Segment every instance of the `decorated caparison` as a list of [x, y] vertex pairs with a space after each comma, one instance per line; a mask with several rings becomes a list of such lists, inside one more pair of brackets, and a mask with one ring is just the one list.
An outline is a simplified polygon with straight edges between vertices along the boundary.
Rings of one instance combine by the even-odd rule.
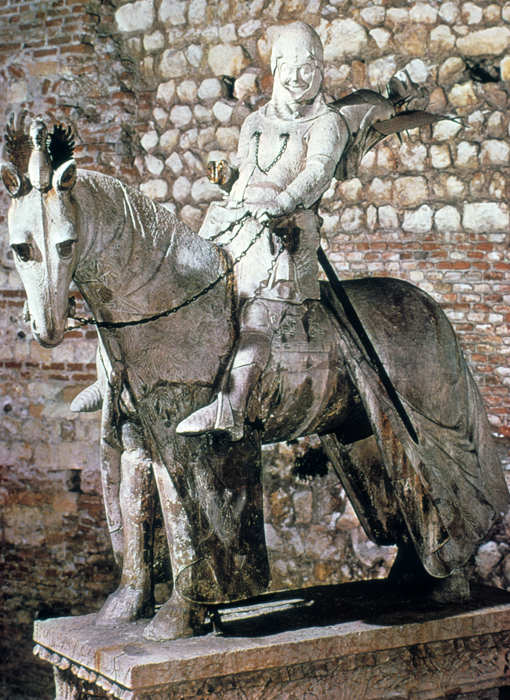
[[[426, 112], [427, 93], [402, 72], [390, 81], [388, 98], [366, 89], [329, 104], [322, 93], [323, 55], [320, 39], [308, 25], [297, 23], [287, 26], [272, 50], [273, 94], [270, 102], [247, 118], [241, 132], [238, 163], [210, 162], [208, 172], [225, 197], [212, 205], [198, 234], [161, 206], [112, 177], [75, 168], [72, 131], [58, 124], [49, 130], [42, 118], [34, 119], [27, 134], [24, 113], [12, 118], [6, 133], [9, 162], [2, 165], [2, 179], [12, 199], [9, 215], [10, 242], [28, 298], [27, 316], [35, 338], [47, 348], [60, 344], [70, 324], [94, 323], [99, 330], [98, 382], [74, 399], [73, 410], [102, 410], [101, 468], [108, 525], [123, 579], [97, 616], [96, 624], [109, 626], [154, 615], [153, 585], [158, 575], [172, 576], [174, 592], [145, 628], [147, 639], [174, 639], [202, 632], [208, 606], [249, 598], [265, 591], [270, 578], [263, 527], [260, 445], [317, 433], [369, 537], [380, 545], [398, 544], [395, 578], [399, 579], [415, 551], [419, 574], [436, 597], [470, 595], [463, 568], [495, 518], [508, 504], [508, 494], [482, 400], [449, 322], [433, 298], [407, 282], [381, 277], [340, 282], [320, 245], [319, 201], [333, 179], [354, 177], [363, 154], [387, 135], [439, 120]], [[68, 291], [73, 279], [93, 312], [90, 319], [77, 319]], [[153, 536], [161, 512], [167, 542]], [[330, 281], [318, 283], [320, 264]]]

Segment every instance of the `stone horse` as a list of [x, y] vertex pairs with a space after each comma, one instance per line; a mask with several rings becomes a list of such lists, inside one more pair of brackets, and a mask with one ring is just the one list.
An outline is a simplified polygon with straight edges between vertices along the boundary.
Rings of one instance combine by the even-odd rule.
[[322, 300], [289, 309], [273, 340], [271, 358], [250, 400], [245, 437], [236, 444], [215, 436], [183, 437], [175, 433], [177, 423], [212, 400], [236, 340], [236, 305], [232, 277], [233, 261], [213, 242], [202, 239], [163, 207], [111, 177], [75, 168], [70, 133], [58, 126], [49, 138], [40, 119], [33, 123], [30, 143], [21, 123], [8, 129], [9, 164], [2, 165], [2, 179], [12, 199], [9, 215], [10, 242], [28, 298], [29, 317], [35, 339], [47, 348], [62, 342], [74, 311], [67, 292], [73, 279], [91, 309], [99, 334], [98, 366], [103, 396], [101, 466], [107, 519], [117, 560], [122, 566], [122, 582], [98, 615], [98, 625], [150, 617], [153, 612], [153, 571], [164, 566], [154, 542], [155, 501], [159, 500], [170, 558], [174, 592], [146, 629], [147, 638], [166, 639], [188, 636], [202, 629], [207, 606], [252, 597], [267, 589], [269, 573], [263, 527], [260, 445], [317, 433], [369, 537], [380, 545], [395, 544], [417, 552], [424, 576], [440, 581], [463, 567], [496, 516], [508, 503], [508, 494], [482, 401], [449, 322], [433, 298], [409, 283], [389, 278], [371, 278], [339, 283], [336, 293], [324, 283]]

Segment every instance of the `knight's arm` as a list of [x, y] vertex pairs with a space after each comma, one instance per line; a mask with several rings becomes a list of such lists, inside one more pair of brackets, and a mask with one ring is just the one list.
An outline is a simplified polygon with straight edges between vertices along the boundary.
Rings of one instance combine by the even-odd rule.
[[331, 184], [335, 171], [349, 139], [349, 133], [345, 122], [340, 115], [331, 112], [325, 117], [316, 121], [308, 133], [309, 137], [306, 158], [303, 169], [299, 174], [276, 199], [289, 213], [299, 206], [309, 208], [321, 197]]

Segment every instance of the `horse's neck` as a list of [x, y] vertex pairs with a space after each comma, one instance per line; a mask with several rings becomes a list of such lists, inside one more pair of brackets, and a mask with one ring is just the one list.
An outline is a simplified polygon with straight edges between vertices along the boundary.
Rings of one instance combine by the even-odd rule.
[[223, 273], [224, 259], [216, 245], [201, 238], [164, 208], [138, 192], [107, 176], [80, 170], [74, 195], [78, 210], [78, 221], [81, 255], [75, 274], [75, 280], [93, 306], [108, 307], [110, 317], [114, 310], [115, 320], [125, 320], [129, 317], [146, 316], [148, 312], [157, 313], [179, 304], [206, 288]]

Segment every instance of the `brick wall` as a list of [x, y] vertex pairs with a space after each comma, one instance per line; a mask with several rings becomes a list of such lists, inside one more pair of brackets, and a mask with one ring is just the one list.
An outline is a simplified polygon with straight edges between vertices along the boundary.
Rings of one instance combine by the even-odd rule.
[[[332, 185], [323, 200], [324, 242], [341, 276], [394, 275], [416, 283], [440, 301], [453, 322], [484, 397], [495, 432], [510, 437], [510, 320], [507, 184], [510, 160], [510, 143], [507, 114], [510, 73], [510, 2], [417, 2], [373, 0], [257, 0], [253, 2], [178, 0], [21, 2], [0, 0], [0, 134], [11, 111], [27, 106], [33, 116], [40, 114], [71, 124], [76, 134], [78, 166], [115, 175], [161, 202], [197, 230], [210, 201], [217, 195], [204, 177], [208, 153], [227, 158], [235, 152], [239, 130], [246, 116], [271, 96], [269, 56], [275, 26], [296, 19], [307, 21], [319, 30], [326, 47], [326, 91], [335, 98], [361, 87], [382, 88], [395, 71], [404, 68], [431, 92], [431, 110], [462, 117], [463, 127], [450, 121], [411, 132], [401, 144], [394, 136], [366, 157], [358, 179]], [[0, 193], [1, 429], [0, 538], [3, 644], [0, 654], [5, 660], [4, 697], [51, 697], [45, 668], [29, 662], [31, 625], [35, 615], [70, 614], [96, 610], [115, 585], [116, 574], [105, 532], [98, 474], [98, 417], [71, 415], [68, 403], [94, 376], [95, 331], [71, 332], [60, 347], [51, 351], [38, 347], [21, 319], [24, 297], [6, 239], [8, 197]], [[307, 485], [290, 475], [290, 455], [303, 447], [285, 445], [265, 451], [268, 534], [275, 587], [340, 581], [383, 575], [393, 554], [367, 543], [337, 481], [330, 474]], [[510, 587], [510, 562], [506, 520], [478, 553], [478, 575], [503, 587]]]

